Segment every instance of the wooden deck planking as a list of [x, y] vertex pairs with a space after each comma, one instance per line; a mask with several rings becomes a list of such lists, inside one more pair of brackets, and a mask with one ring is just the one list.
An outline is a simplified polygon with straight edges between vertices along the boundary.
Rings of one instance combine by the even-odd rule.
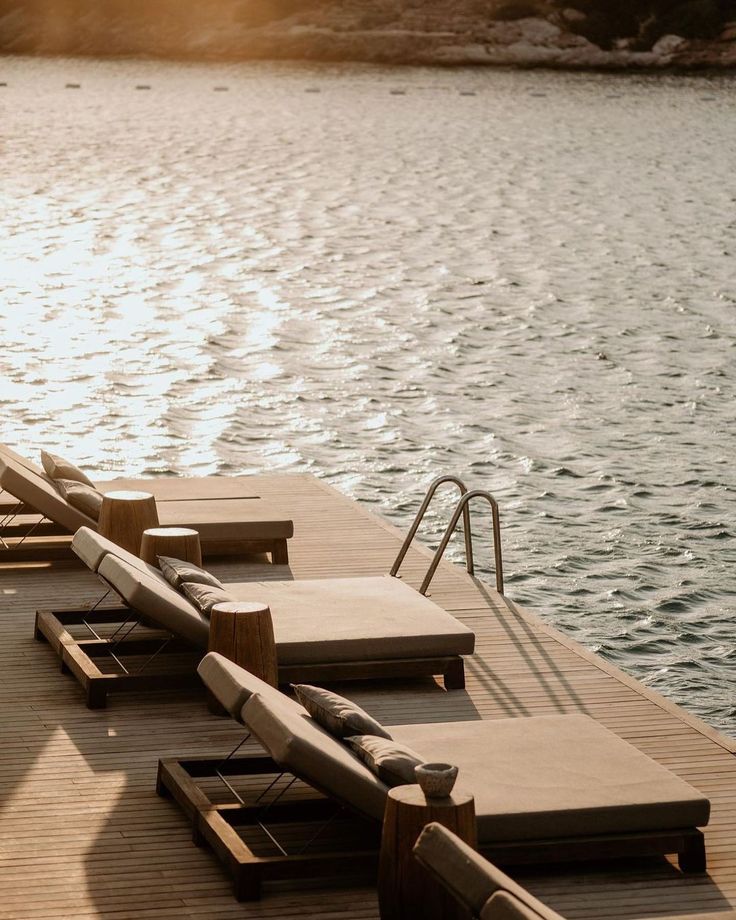
[[[199, 693], [114, 696], [107, 711], [85, 710], [76, 683], [59, 672], [57, 658], [32, 639], [33, 614], [38, 607], [71, 605], [100, 595], [97, 579], [74, 563], [0, 569], [0, 721], [3, 741], [0, 759], [0, 919], [78, 917], [135, 918], [366, 918], [378, 917], [372, 888], [269, 888], [262, 903], [240, 905], [232, 899], [226, 878], [209, 853], [193, 847], [184, 818], [174, 806], [157, 798], [152, 790], [158, 757], [224, 753], [241, 737], [236, 724], [210, 716]], [[710, 875], [684, 877], [666, 862], [517, 873], [532, 891], [569, 918], [719, 915], [724, 920], [736, 905], [736, 766], [734, 744], [466, 575], [460, 568], [442, 565], [431, 587], [432, 598], [477, 631], [477, 652], [467, 667], [467, 692], [446, 693], [430, 680], [351, 685], [348, 692], [386, 723], [487, 718], [579, 711], [588, 713], [708, 794], [713, 802], [713, 818], [707, 833]], [[320, 577], [386, 573], [400, 542], [395, 529], [309, 477], [256, 477], [257, 492], [296, 521], [288, 569], [230, 561], [211, 566], [218, 575], [234, 581], [247, 577]], [[417, 586], [427, 566], [427, 552], [412, 550], [401, 569], [405, 580]]]

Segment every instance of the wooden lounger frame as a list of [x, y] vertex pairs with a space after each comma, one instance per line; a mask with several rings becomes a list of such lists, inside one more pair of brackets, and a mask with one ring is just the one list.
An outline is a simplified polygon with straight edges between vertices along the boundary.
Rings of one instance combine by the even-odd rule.
[[[40, 641], [47, 641], [60, 660], [62, 671], [73, 675], [83, 688], [88, 708], [104, 708], [110, 692], [176, 689], [201, 686], [195, 667], [206, 652], [161, 631], [160, 627], [142, 617], [130, 607], [103, 608], [79, 608], [60, 610], [37, 610], [33, 637]], [[386, 679], [443, 675], [446, 690], [461, 689], [465, 686], [463, 657], [457, 655], [402, 659], [385, 659], [279, 666], [279, 683], [303, 682], [314, 683], [369, 679]], [[191, 673], [168, 673], [148, 667], [136, 674], [124, 674], [102, 669], [106, 658], [109, 662], [114, 653], [121, 657], [129, 654], [144, 655], [158, 658], [175, 652], [192, 654]], [[155, 636], [143, 638], [124, 637], [115, 643], [105, 638], [80, 639], [73, 636], [66, 627], [118, 624], [123, 621], [135, 622], [158, 631]]]
[[[32, 533], [26, 528], [27, 533], [22, 533], [15, 524], [0, 528], [0, 564], [22, 562], [43, 562], [60, 559], [65, 560], [78, 558], [71, 548], [72, 535], [52, 522], [44, 521], [34, 527]], [[206, 541], [202, 546], [203, 556], [207, 558], [270, 553], [272, 565], [287, 565], [289, 560], [287, 538], [269, 540], [255, 540], [228, 542]]]
[[[202, 757], [183, 760], [159, 760], [156, 790], [160, 796], [174, 799], [191, 823], [193, 842], [199, 846], [208, 845], [232, 877], [235, 897], [240, 901], [260, 899], [262, 882], [269, 880], [353, 876], [373, 879], [377, 871], [381, 827], [317, 792], [312, 796], [295, 801], [272, 804], [215, 804], [197, 783], [195, 779], [250, 775], [264, 776], [267, 791], [287, 774], [268, 755], [255, 755], [216, 760]], [[269, 826], [283, 822], [319, 822], [323, 825], [338, 816], [345, 820], [361, 821], [363, 838], [369, 845], [359, 850], [350, 850], [342, 846], [336, 851], [313, 853], [306, 851], [291, 855], [259, 856], [238, 835], [237, 828], [262, 824], [267, 809]]]
[[[260, 898], [262, 884], [265, 880], [336, 877], [342, 874], [369, 874], [375, 880], [378, 861], [379, 823], [361, 816], [368, 834], [374, 833], [376, 848], [331, 853], [260, 856], [254, 853], [236, 831], [238, 827], [260, 823], [261, 807], [238, 803], [218, 804], [212, 801], [196, 780], [232, 776], [263, 775], [276, 781], [285, 772], [268, 756], [251, 755], [217, 760], [209, 758], [165, 759], [159, 761], [156, 789], [159, 796], [174, 798], [191, 823], [193, 840], [198, 846], [208, 845], [231, 877], [237, 900], [254, 900]], [[483, 855], [500, 865], [513, 865], [621, 858], [647, 857], [676, 854], [682, 872], [704, 872], [706, 868], [704, 836], [696, 827], [670, 830], [526, 841], [501, 842], [479, 848]], [[322, 797], [275, 805], [269, 812], [269, 821], [287, 821], [324, 820], [338, 808], [356, 814], [351, 807], [334, 799]]]

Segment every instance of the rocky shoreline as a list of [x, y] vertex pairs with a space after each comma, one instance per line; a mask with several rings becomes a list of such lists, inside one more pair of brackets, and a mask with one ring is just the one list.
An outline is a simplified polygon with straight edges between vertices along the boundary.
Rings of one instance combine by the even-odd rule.
[[641, 37], [611, 37], [597, 44], [585, 35], [586, 14], [577, 7], [560, 7], [548, 2], [516, 4], [517, 16], [498, 4], [456, 0], [448, 14], [447, 4], [352, 0], [339, 3], [328, 0], [281, 1], [266, 7], [255, 0], [220, 0], [210, 4], [176, 4], [166, 0], [143, 11], [134, 3], [117, 0], [86, 5], [82, 0], [0, 0], [0, 51], [7, 53], [164, 56], [190, 59], [352, 61], [398, 64], [445, 65], [482, 65], [619, 70], [666, 70], [727, 69], [736, 67], [736, 22], [718, 22], [716, 35], [706, 38], [654, 33], [655, 40], [644, 46]]
[[673, 35], [662, 36], [649, 51], [632, 50], [624, 42], [610, 50], [602, 49], [580, 35], [567, 31], [545, 19], [527, 18], [513, 22], [495, 23], [483, 30], [483, 34], [465, 34], [448, 31], [424, 32], [397, 29], [345, 32], [323, 27], [296, 25], [290, 28], [253, 30], [248, 34], [249, 57], [342, 61], [358, 61], [399, 64], [438, 65], [477, 65], [619, 70], [634, 69], [724, 69], [736, 67], [736, 27], [733, 38], [721, 41], [696, 41]]

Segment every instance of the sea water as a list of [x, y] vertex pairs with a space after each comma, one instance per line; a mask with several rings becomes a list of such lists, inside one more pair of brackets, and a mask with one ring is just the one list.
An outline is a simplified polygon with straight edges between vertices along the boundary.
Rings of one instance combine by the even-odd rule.
[[[1, 439], [33, 457], [42, 446], [69, 456], [97, 476], [311, 471], [402, 527], [407, 526], [430, 479], [448, 471], [495, 495], [501, 508], [507, 594], [573, 637], [727, 733], [736, 735], [736, 437], [736, 79], [729, 76], [618, 75], [260, 63], [229, 66], [0, 58]], [[489, 522], [479, 508], [475, 521], [478, 568], [492, 578]], [[424, 537], [436, 545], [452, 503], [447, 495], [427, 519]]]

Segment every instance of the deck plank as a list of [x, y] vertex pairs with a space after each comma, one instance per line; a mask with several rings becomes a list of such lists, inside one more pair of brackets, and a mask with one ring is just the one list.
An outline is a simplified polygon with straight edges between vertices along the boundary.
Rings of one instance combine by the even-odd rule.
[[[57, 659], [31, 636], [36, 608], [72, 605], [101, 595], [97, 579], [75, 562], [0, 566], [0, 888], [0, 920], [59, 918], [178, 918], [260, 918], [264, 920], [375, 920], [378, 915], [375, 892], [367, 886], [336, 888], [269, 886], [261, 903], [238, 904], [212, 855], [191, 845], [187, 825], [175, 806], [156, 797], [153, 788], [158, 757], [225, 753], [241, 735], [235, 723], [210, 716], [200, 692], [136, 694], [112, 700], [107, 710], [89, 711], [83, 706], [77, 684], [60, 673]], [[570, 918], [688, 917], [692, 920], [733, 920], [736, 902], [736, 745], [713, 730], [456, 567], [442, 564], [431, 587], [432, 598], [477, 631], [477, 652], [468, 663], [466, 692], [445, 693], [433, 680], [353, 685], [345, 690], [386, 724], [585, 712], [712, 797], [713, 817], [706, 834], [710, 875], [684, 877], [667, 861], [517, 872], [519, 879], [548, 904]], [[393, 527], [310, 476], [254, 476], [253, 489], [296, 523], [288, 568], [229, 560], [211, 565], [216, 574], [230, 580], [370, 575], [386, 573], [402, 538]], [[428, 565], [428, 552], [420, 547], [409, 552], [401, 576], [417, 587]]]

